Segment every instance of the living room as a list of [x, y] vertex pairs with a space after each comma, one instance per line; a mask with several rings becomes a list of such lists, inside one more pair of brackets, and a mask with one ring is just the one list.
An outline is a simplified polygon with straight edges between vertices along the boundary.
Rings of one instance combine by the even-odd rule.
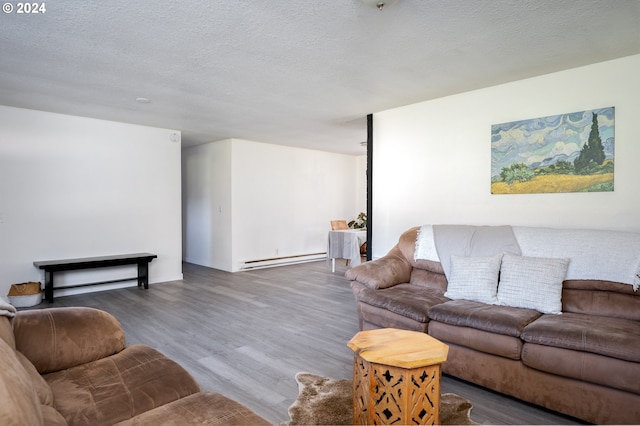
[[[512, 68], [513, 78], [483, 82], [464, 91], [406, 97], [394, 104], [373, 99], [359, 117], [343, 117], [342, 121], [357, 120], [357, 131], [349, 122], [349, 153], [266, 141], [257, 137], [232, 134], [188, 147], [187, 119], [166, 127], [150, 123], [146, 118], [136, 122], [110, 116], [85, 115], [82, 102], [72, 105], [73, 97], [61, 98], [59, 108], [52, 107], [55, 96], [47, 86], [45, 67], [28, 76], [36, 89], [28, 91], [17, 85], [11, 59], [1, 65], [0, 128], [0, 294], [6, 295], [12, 282], [43, 281], [42, 273], [32, 265], [35, 260], [78, 257], [127, 252], [153, 252], [159, 257], [149, 265], [152, 285], [183, 279], [183, 261], [231, 272], [239, 271], [247, 261], [303, 255], [323, 256], [330, 219], [351, 219], [366, 208], [365, 151], [359, 144], [367, 138], [363, 116], [373, 112], [373, 183], [371, 221], [373, 258], [382, 257], [397, 242], [399, 234], [415, 225], [445, 223], [591, 228], [639, 232], [637, 185], [640, 180], [640, 147], [633, 123], [640, 110], [637, 76], [640, 65], [640, 46], [636, 31], [617, 47], [624, 53], [609, 55], [609, 45], [595, 49], [599, 55], [593, 62], [584, 62], [585, 55], [561, 70], [549, 64], [563, 59], [558, 52], [531, 75]], [[610, 192], [500, 195], [491, 194], [491, 128], [493, 124], [613, 106], [616, 111], [615, 190]], [[120, 278], [133, 268], [61, 274], [59, 285]], [[116, 105], [127, 114], [162, 115], [154, 97], [148, 105], [128, 99]], [[402, 0], [376, 12], [375, 23], [387, 15], [399, 20], [395, 6], [406, 13], [412, 12]], [[630, 20], [638, 23], [638, 3], [622, 2]], [[56, 297], [99, 289], [57, 290]], [[497, 59], [489, 55], [475, 60], [478, 67]], [[4, 45], [2, 58], [11, 58], [14, 47]], [[40, 109], [32, 105], [34, 100], [46, 101]], [[137, 88], [127, 86], [127, 92], [138, 96]], [[120, 83], [110, 80], [103, 85], [116, 87]], [[99, 290], [129, 286], [112, 284]], [[41, 47], [32, 54], [46, 56]], [[249, 117], [234, 118], [237, 122], [250, 121]], [[289, 119], [273, 127], [289, 125]], [[427, 71], [418, 73], [428, 81]], [[614, 21], [602, 27], [616, 27]]]

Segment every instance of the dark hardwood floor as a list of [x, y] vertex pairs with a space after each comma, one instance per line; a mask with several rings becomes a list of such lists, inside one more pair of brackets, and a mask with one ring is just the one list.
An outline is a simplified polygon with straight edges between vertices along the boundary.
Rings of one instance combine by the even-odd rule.
[[[336, 261], [336, 272], [332, 274], [330, 265], [323, 261], [265, 269], [232, 273], [184, 263], [184, 280], [151, 285], [148, 291], [135, 287], [56, 298], [52, 304], [44, 302], [38, 307], [89, 306], [109, 311], [123, 324], [128, 344], [143, 343], [155, 347], [185, 367], [205, 389], [222, 393], [244, 404], [274, 423], [289, 420], [287, 409], [297, 397], [298, 390], [294, 377], [297, 372], [304, 371], [339, 378], [352, 378], [353, 353], [346, 344], [358, 330], [354, 299], [344, 273], [346, 269], [344, 262]], [[442, 392], [453, 392], [468, 398], [474, 405], [471, 416], [474, 421], [485, 424], [581, 424], [575, 420], [504, 396], [445, 375], [442, 380]]]

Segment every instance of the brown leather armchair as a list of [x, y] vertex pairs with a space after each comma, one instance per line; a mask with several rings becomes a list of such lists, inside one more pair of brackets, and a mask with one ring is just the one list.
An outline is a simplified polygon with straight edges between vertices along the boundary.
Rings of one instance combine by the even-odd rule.
[[0, 416], [5, 424], [53, 425], [172, 424], [270, 424], [246, 407], [220, 394], [202, 391], [192, 376], [179, 365], [156, 350], [146, 345], [126, 345], [123, 331], [118, 321], [106, 312], [90, 308], [74, 307], [70, 308], [53, 308], [18, 312], [11, 325], [9, 317], [0, 316], [0, 401]]

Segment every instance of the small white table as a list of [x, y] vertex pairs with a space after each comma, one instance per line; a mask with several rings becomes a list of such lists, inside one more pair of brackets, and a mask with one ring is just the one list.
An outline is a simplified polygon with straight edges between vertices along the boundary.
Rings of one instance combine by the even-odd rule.
[[360, 247], [367, 241], [367, 231], [360, 229], [350, 229], [348, 230], [341, 230], [329, 231], [328, 238], [327, 257], [332, 261], [332, 272], [335, 272], [335, 258], [349, 259], [352, 266], [360, 265], [361, 261]]

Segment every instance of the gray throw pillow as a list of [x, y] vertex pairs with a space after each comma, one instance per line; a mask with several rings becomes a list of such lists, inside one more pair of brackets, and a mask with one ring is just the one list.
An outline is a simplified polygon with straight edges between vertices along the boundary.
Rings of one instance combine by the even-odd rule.
[[549, 314], [560, 314], [562, 310], [562, 286], [568, 267], [569, 259], [516, 256], [505, 252], [502, 261], [497, 297], [500, 305], [532, 309]]
[[489, 257], [469, 257], [451, 256], [451, 270], [447, 290], [444, 296], [456, 300], [461, 299], [475, 301], [490, 304], [497, 304], [498, 275], [500, 270], [501, 261], [503, 254], [501, 253], [497, 255]]

